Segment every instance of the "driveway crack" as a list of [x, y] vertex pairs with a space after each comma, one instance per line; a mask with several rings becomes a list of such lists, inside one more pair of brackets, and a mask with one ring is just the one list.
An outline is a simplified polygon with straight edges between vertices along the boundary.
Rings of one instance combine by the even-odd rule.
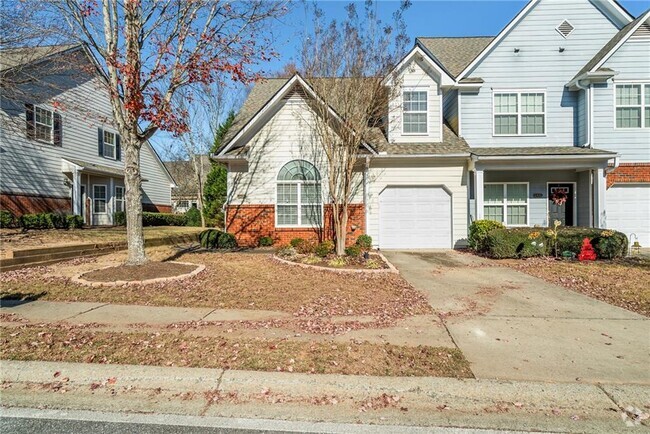
[[[461, 349], [454, 338], [451, 332], [447, 326], [445, 321], [442, 315], [438, 314], [437, 314], [449, 337], [452, 342], [457, 349], [462, 353], [463, 353]], [[476, 377], [472, 370], [468, 367], [472, 375], [472, 378], [476, 379]]]
[[105, 303], [100, 305], [89, 309], [78, 313], [69, 317], [65, 318], [65, 320], [67, 320], [75, 318], [79, 316], [87, 313], [100, 308], [101, 308], [111, 304], [109, 303]]

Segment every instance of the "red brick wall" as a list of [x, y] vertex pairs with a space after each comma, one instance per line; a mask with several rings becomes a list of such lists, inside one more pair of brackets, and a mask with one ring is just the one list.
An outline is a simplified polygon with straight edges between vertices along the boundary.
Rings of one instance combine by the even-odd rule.
[[[275, 205], [241, 205], [239, 206], [228, 206], [227, 211], [227, 231], [235, 235], [240, 246], [257, 246], [261, 237], [266, 236], [273, 237], [275, 245], [287, 245], [294, 238], [301, 238], [316, 241], [330, 240], [334, 238], [331, 206], [325, 205], [324, 228], [320, 229], [314, 228], [275, 228]], [[353, 244], [358, 236], [365, 233], [365, 208], [363, 204], [354, 204], [349, 207], [350, 214], [348, 224], [347, 244]]]
[[617, 183], [650, 183], [650, 163], [623, 163], [613, 171], [607, 175], [607, 186], [608, 188]]
[[172, 206], [170, 205], [159, 205], [155, 204], [143, 203], [143, 211], [148, 212], [170, 213], [172, 212]]
[[10, 211], [14, 216], [18, 217], [24, 214], [28, 214], [46, 212], [60, 212], [71, 213], [71, 199], [69, 198], [22, 195], [6, 194], [2, 193], [0, 196], [0, 209]]

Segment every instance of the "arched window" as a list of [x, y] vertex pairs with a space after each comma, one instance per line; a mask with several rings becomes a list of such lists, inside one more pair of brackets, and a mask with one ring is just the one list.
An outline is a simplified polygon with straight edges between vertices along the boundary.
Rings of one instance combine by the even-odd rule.
[[316, 166], [304, 160], [294, 160], [282, 167], [278, 174], [277, 183], [276, 226], [287, 226], [320, 227], [322, 223], [322, 217], [323, 211], [321, 193], [321, 178]]

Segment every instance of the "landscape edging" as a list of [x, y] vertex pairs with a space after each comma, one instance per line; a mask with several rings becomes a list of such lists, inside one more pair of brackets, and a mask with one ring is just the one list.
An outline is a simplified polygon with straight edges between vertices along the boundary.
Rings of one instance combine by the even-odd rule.
[[188, 273], [176, 276], [163, 277], [136, 281], [120, 281], [104, 282], [90, 281], [82, 278], [83, 275], [93, 271], [97, 271], [115, 267], [115, 265], [112, 265], [94, 270], [84, 272], [71, 278], [71, 281], [82, 285], [96, 287], [134, 286], [141, 285], [179, 280], [195, 276], [201, 272], [206, 268], [204, 264], [198, 264], [185, 262], [169, 261], [170, 263], [196, 266], [196, 269]]
[[393, 264], [388, 261], [386, 257], [379, 252], [373, 252], [381, 258], [388, 267], [383, 269], [355, 269], [335, 268], [301, 263], [288, 260], [278, 257], [275, 253], [271, 255], [273, 259], [281, 263], [304, 268], [343, 274], [351, 273], [362, 274], [383, 274], [388, 273], [395, 274], [399, 274], [399, 272]]

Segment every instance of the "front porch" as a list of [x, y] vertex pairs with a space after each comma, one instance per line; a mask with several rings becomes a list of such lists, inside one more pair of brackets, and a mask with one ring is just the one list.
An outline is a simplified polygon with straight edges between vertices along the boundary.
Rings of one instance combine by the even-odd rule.
[[[514, 151], [506, 149], [500, 151], [504, 153], [510, 151], [510, 155], [490, 155], [480, 150], [473, 153], [470, 184], [470, 221], [485, 219], [500, 221], [509, 227], [526, 226], [550, 227], [557, 219], [565, 226], [574, 226], [606, 228], [605, 212], [606, 172], [609, 161], [615, 158], [615, 154], [590, 149], [586, 152], [581, 148], [568, 148], [563, 154], [543, 155], [517, 155], [516, 147]], [[576, 149], [575, 153], [568, 153]]]

